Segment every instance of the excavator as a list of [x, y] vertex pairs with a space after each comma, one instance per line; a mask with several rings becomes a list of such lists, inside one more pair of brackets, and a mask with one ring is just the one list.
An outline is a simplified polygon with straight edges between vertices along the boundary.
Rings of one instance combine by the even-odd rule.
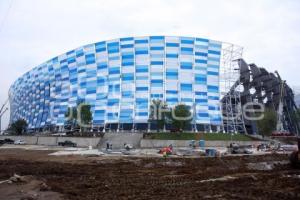
[[297, 140], [298, 144], [298, 150], [293, 152], [290, 156], [290, 161], [293, 167], [298, 168], [300, 169], [300, 138], [299, 136]]

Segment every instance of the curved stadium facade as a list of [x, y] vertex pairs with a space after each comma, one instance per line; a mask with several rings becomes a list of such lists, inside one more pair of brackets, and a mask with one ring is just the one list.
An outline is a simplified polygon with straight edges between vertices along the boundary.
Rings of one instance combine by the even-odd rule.
[[170, 107], [179, 103], [183, 103], [190, 106], [193, 113], [193, 123], [198, 126], [220, 126], [222, 122], [220, 106], [219, 75], [221, 52], [222, 45], [220, 42], [202, 38], [158, 36], [149, 37], [129, 37], [94, 43], [80, 47], [53, 58], [32, 69], [17, 80], [10, 88], [9, 95], [11, 110], [11, 122], [21, 118], [25, 119], [28, 123], [30, 128], [38, 128], [50, 126], [60, 127], [64, 125], [66, 112], [69, 107], [75, 107], [78, 102], [90, 103], [93, 117], [93, 126], [112, 126], [116, 124], [120, 127], [126, 126], [147, 127], [151, 99], [160, 99], [166, 102]]

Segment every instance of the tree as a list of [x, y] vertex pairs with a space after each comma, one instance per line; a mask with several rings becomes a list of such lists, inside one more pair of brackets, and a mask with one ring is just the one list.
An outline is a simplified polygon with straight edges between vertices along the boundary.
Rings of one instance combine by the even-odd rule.
[[266, 109], [264, 113], [264, 117], [260, 120], [257, 123], [258, 128], [259, 132], [263, 137], [271, 135], [272, 131], [274, 131], [276, 129], [277, 121], [277, 115], [275, 111], [270, 109]]
[[21, 135], [26, 132], [28, 125], [26, 121], [27, 120], [22, 119], [18, 119], [18, 120], [12, 123], [10, 127], [10, 128], [13, 132], [13, 133], [17, 135]]
[[294, 123], [293, 125], [296, 126], [293, 128], [296, 128], [296, 133], [298, 129], [299, 131], [300, 125], [300, 110], [298, 107], [298, 109], [291, 113], [291, 119], [292, 119]]
[[150, 107], [150, 111], [149, 122], [156, 124], [157, 133], [159, 130], [164, 128], [165, 127], [168, 116], [169, 111], [168, 107], [166, 103], [161, 101], [162, 100], [152, 100], [151, 106]]
[[79, 123], [79, 125], [81, 129], [82, 132], [86, 127], [90, 127], [92, 119], [91, 106], [89, 104], [85, 103], [81, 103], [78, 107], [77, 109], [78, 115], [79, 115], [77, 119]]
[[71, 129], [73, 129], [78, 126], [80, 127], [81, 132], [83, 132], [85, 127], [90, 127], [92, 119], [92, 116], [91, 107], [89, 104], [82, 102], [78, 104], [77, 107], [69, 107], [65, 115], [66, 119], [67, 117], [65, 124], [71, 126]]
[[191, 112], [190, 111], [190, 107], [186, 105], [182, 104], [179, 104], [175, 106], [172, 111], [171, 119], [173, 127], [181, 131], [189, 127], [190, 124], [192, 120]]
[[71, 128], [71, 130], [75, 129], [73, 128], [77, 126], [77, 108], [75, 107], [68, 107], [68, 109], [65, 115], [66, 119], [67, 117], [66, 124], [67, 126], [68, 124]]
[[83, 104], [85, 103], [81, 104], [80, 108], [81, 108], [80, 112], [81, 122], [82, 123], [86, 125], [90, 124], [90, 123], [92, 120], [91, 106], [88, 104]]
[[300, 109], [298, 108], [294, 113], [294, 115], [296, 115], [297, 120], [300, 120]]
[[292, 119], [296, 121], [297, 121], [298, 125], [300, 122], [300, 109], [298, 109], [292, 113]]

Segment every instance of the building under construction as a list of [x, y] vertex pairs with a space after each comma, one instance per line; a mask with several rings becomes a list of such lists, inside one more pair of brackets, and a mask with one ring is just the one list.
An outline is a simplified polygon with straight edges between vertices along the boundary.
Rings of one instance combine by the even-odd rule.
[[[277, 124], [276, 131], [281, 132], [286, 132], [291, 134], [298, 135], [300, 130], [296, 115], [297, 107], [294, 98], [294, 94], [292, 90], [284, 80], [282, 80], [278, 72], [272, 73], [268, 72], [265, 68], [259, 67], [254, 64], [247, 64], [245, 60], [241, 58], [235, 60], [237, 68], [233, 69], [238, 72], [231, 72], [239, 75], [235, 82], [231, 86], [230, 90], [225, 94], [221, 100], [223, 107], [223, 114], [224, 130], [227, 132], [235, 132], [252, 134], [256, 134], [259, 132], [257, 126], [257, 121], [248, 119], [244, 116], [254, 116], [256, 110], [260, 108], [258, 105], [262, 105], [264, 109], [273, 110], [277, 116]], [[246, 112], [246, 108], [248, 110], [252, 109], [253, 112]], [[239, 114], [243, 112], [243, 115]]]

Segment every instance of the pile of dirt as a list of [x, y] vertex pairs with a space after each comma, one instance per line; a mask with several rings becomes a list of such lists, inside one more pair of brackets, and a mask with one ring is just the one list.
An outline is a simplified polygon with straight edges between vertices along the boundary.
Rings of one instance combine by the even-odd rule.
[[[69, 156], [57, 158], [53, 158], [39, 152], [19, 152], [15, 154], [11, 153], [7, 154], [0, 151], [0, 180], [6, 180], [15, 174], [33, 177], [33, 182], [37, 181], [41, 181], [48, 186], [48, 192], [53, 192], [57, 195], [62, 193], [62, 196], [53, 197], [50, 199], [72, 199], [76, 200], [115, 199], [156, 199], [245, 199], [300, 199], [300, 179], [294, 177], [299, 177], [300, 172], [291, 168], [289, 164], [282, 162], [288, 160], [287, 155], [273, 155], [215, 158], [135, 158], [131, 157], [125, 158], [107, 158], [95, 157], [97, 158]], [[251, 163], [262, 163], [264, 162], [268, 163], [277, 162], [268, 171], [246, 167]], [[0, 192], [4, 191], [6, 187], [12, 187], [11, 190], [18, 191], [17, 187], [27, 184], [5, 184], [5, 187], [0, 183]], [[34, 184], [29, 191], [38, 192], [41, 182]], [[0, 193], [3, 199], [10, 199], [7, 193]]]
[[27, 175], [29, 176], [20, 176], [16, 174], [13, 175], [13, 176], [6, 180], [0, 181], [0, 193], [1, 195], [0, 199], [19, 200], [50, 200], [54, 199], [58, 200], [62, 199], [62, 195], [56, 192], [51, 191], [51, 187], [47, 185], [44, 181], [39, 180], [33, 176]]

